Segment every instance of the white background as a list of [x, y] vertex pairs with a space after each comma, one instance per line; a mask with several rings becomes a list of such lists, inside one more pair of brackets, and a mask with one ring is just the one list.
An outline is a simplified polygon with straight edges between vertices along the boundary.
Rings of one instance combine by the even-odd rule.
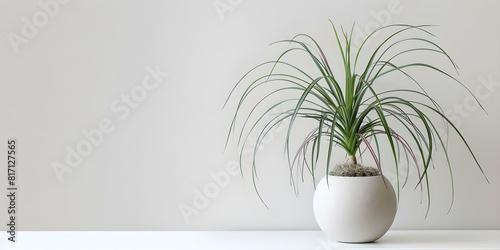
[[[45, 10], [35, 1], [1, 1], [0, 6], [0, 120], [0, 137], [6, 150], [6, 138], [17, 137], [19, 170], [18, 223], [20, 230], [301, 230], [318, 229], [312, 211], [312, 184], [304, 183], [297, 198], [288, 184], [288, 168], [281, 156], [283, 132], [277, 132], [260, 157], [260, 180], [258, 186], [270, 209], [264, 207], [254, 192], [251, 179], [231, 174], [230, 183], [212, 192], [213, 196], [196, 208], [192, 201], [198, 199], [196, 192], [215, 184], [210, 173], [219, 173], [238, 158], [234, 141], [224, 152], [225, 138], [232, 110], [221, 110], [225, 99], [236, 82], [247, 70], [263, 61], [275, 59], [277, 54], [268, 44], [281, 39], [288, 39], [299, 33], [310, 33], [328, 47], [333, 38], [328, 20], [349, 27], [355, 22], [360, 31], [382, 23], [439, 24], [433, 30], [439, 37], [436, 41], [448, 51], [460, 66], [460, 79], [472, 90], [476, 90], [484, 78], [496, 82], [481, 101], [489, 115], [474, 106], [460, 115], [454, 110], [455, 105], [464, 105], [469, 95], [463, 91], [449, 90], [445, 87], [431, 88], [431, 93], [451, 115], [459, 116], [460, 128], [476, 153], [491, 183], [487, 184], [464, 147], [451, 135], [450, 151], [454, 170], [456, 198], [453, 209], [447, 214], [450, 201], [449, 175], [445, 165], [438, 166], [431, 173], [433, 194], [431, 211], [425, 220], [426, 202], [420, 205], [420, 192], [411, 186], [402, 190], [398, 213], [392, 229], [500, 229], [500, 169], [498, 165], [500, 83], [500, 1], [267, 1], [260, 0], [122, 1], [89, 1], [73, 0], [60, 6], [25, 44], [12, 45], [8, 34], [23, 35], [24, 18], [31, 20]], [[115, 128], [75, 167], [59, 181], [53, 167], [54, 162], [65, 163], [68, 147], [74, 149], [86, 138], [81, 131], [97, 129], [102, 119], [109, 119]], [[139, 85], [147, 74], [147, 66], [169, 72], [168, 76], [122, 119], [111, 108], [112, 104]], [[7, 224], [6, 196], [0, 198], [1, 224]], [[178, 206], [195, 208], [196, 214], [183, 217]], [[6, 187], [6, 169], [0, 172], [0, 188]]]

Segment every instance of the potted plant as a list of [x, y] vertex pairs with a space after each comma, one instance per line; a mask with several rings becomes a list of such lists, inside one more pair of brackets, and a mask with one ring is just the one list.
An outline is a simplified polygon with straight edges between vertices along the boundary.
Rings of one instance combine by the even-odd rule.
[[[389, 168], [396, 172], [395, 186], [398, 193], [403, 184], [399, 174], [402, 163], [412, 160], [419, 175], [416, 183], [427, 196], [427, 213], [430, 208], [429, 167], [433, 166], [433, 156], [438, 152], [443, 152], [450, 174], [453, 189], [452, 169], [447, 149], [447, 141], [438, 131], [438, 122], [458, 135], [486, 179], [484, 172], [465, 138], [455, 125], [449, 120], [440, 106], [424, 89], [425, 83], [414, 75], [429, 74], [436, 77], [436, 83], [446, 78], [471, 93], [466, 86], [450, 73], [434, 64], [434, 60], [444, 59], [456, 71], [457, 66], [445, 50], [431, 40], [434, 35], [428, 31], [430, 26], [394, 25], [384, 26], [373, 31], [361, 44], [353, 45], [353, 29], [348, 32], [339, 29], [331, 22], [334, 43], [339, 55], [331, 57], [312, 36], [305, 34], [296, 35], [293, 39], [276, 42], [288, 45], [277, 59], [259, 64], [244, 75], [232, 90], [225, 104], [242, 88], [243, 92], [239, 97], [229, 131], [227, 141], [236, 131], [241, 157], [245, 143], [251, 134], [258, 134], [253, 150], [252, 177], [257, 194], [262, 199], [256, 186], [256, 155], [266, 135], [275, 127], [287, 122], [284, 147], [292, 178], [299, 179], [296, 173], [309, 172], [316, 187], [314, 198], [314, 213], [319, 226], [329, 236], [338, 241], [347, 242], [368, 242], [375, 241], [386, 233], [394, 219], [397, 207], [396, 193], [391, 183], [384, 175], [383, 170]], [[292, 145], [291, 139], [299, 120], [309, 121], [308, 125], [312, 125], [310, 132], [305, 134], [295, 153], [290, 153]], [[341, 148], [346, 152], [347, 160], [344, 164], [331, 165], [334, 148]], [[358, 158], [366, 152], [370, 154], [377, 168], [367, 167], [358, 163]], [[392, 89], [382, 89], [387, 79], [398, 79], [398, 86]], [[390, 162], [383, 167], [379, 164], [384, 153], [389, 154]], [[323, 166], [325, 175], [318, 184], [316, 174]], [[285, 107], [277, 113], [276, 107]], [[424, 59], [413, 58], [424, 55]], [[249, 83], [240, 88], [243, 82]], [[374, 47], [367, 44], [375, 43]]]

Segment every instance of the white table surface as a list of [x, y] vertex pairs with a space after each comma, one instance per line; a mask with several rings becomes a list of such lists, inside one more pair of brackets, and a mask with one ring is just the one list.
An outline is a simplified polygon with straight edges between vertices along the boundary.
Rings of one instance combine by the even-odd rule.
[[190, 250], [210, 249], [225, 250], [281, 250], [316, 250], [339, 249], [495, 249], [500, 250], [500, 230], [474, 231], [456, 230], [458, 231], [390, 231], [375, 243], [357, 244], [348, 244], [328, 241], [321, 231], [214, 231], [210, 232], [202, 231], [167, 231], [135, 232], [131, 231], [117, 232], [83, 232], [79, 231], [67, 232], [50, 231], [46, 232], [18, 232], [16, 244], [7, 240], [7, 233], [3, 232], [0, 242], [0, 250], [74, 250], [101, 250], [127, 250], [136, 249], [140, 250], [153, 249]]

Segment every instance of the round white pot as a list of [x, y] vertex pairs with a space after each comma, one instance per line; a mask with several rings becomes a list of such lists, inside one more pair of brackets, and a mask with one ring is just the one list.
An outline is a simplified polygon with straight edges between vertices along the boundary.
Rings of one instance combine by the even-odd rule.
[[341, 242], [359, 243], [375, 241], [384, 235], [389, 229], [392, 224], [396, 214], [397, 208], [397, 202], [394, 189], [390, 182], [385, 177], [385, 184], [381, 176], [363, 177], [353, 177], [325, 176], [319, 183], [315, 191], [313, 205], [315, 218], [319, 226], [326, 235], [332, 239]]

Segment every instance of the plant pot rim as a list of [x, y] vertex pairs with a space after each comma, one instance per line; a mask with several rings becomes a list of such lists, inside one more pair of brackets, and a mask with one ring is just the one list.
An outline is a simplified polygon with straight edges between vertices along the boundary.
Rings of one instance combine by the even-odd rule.
[[375, 177], [375, 178], [379, 177], [378, 178], [382, 177], [382, 175], [372, 176], [336, 176], [328, 174], [328, 177], [332, 177], [347, 178], [371, 178]]

